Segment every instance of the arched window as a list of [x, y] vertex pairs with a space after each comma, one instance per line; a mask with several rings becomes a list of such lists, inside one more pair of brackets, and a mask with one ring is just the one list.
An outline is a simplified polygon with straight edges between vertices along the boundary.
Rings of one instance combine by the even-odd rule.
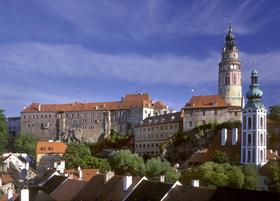
[[264, 125], [263, 118], [263, 117], [260, 117], [260, 129], [263, 129], [263, 123]]
[[262, 147], [263, 143], [263, 134], [261, 132], [260, 137], [260, 144]]
[[261, 150], [260, 153], [260, 162], [264, 161], [263, 160], [263, 150]]

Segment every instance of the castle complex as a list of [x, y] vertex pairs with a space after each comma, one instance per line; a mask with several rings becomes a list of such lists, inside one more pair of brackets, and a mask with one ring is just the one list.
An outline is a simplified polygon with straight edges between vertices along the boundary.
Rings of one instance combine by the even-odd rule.
[[190, 130], [197, 126], [206, 124], [212, 122], [221, 123], [227, 121], [241, 121], [242, 93], [242, 88], [241, 63], [239, 59], [239, 52], [236, 45], [234, 35], [232, 30], [231, 23], [229, 25], [228, 32], [225, 37], [224, 47], [223, 48], [221, 62], [219, 63], [218, 84], [218, 95], [198, 96], [193, 96], [189, 102], [182, 108], [183, 116], [183, 127], [184, 131]]
[[26, 133], [32, 133], [41, 139], [47, 140], [54, 139], [60, 139], [66, 141], [78, 141], [97, 142], [101, 138], [109, 134], [111, 130], [113, 130], [121, 134], [132, 134], [134, 127], [147, 117], [169, 113], [170, 111], [167, 105], [159, 101], [153, 102], [150, 96], [146, 93], [138, 93], [136, 94], [129, 94], [127, 95], [119, 101], [109, 102], [87, 103], [74, 102], [69, 104], [45, 104], [33, 103], [26, 108], [21, 113], [21, 132]]

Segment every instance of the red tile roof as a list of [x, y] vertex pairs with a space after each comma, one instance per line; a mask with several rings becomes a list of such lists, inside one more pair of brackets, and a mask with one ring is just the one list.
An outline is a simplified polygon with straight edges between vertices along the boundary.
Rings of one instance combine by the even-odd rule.
[[[99, 170], [100, 169], [82, 169], [82, 180], [87, 181], [88, 181], [94, 176], [98, 174]], [[67, 173], [71, 179], [75, 179], [78, 180], [79, 178], [79, 172], [78, 174], [77, 170], [73, 169], [68, 169], [70, 170], [65, 170], [65, 173]]]
[[[125, 109], [139, 107], [152, 107], [153, 105], [152, 100], [148, 94], [146, 93], [141, 93], [137, 94], [129, 94], [124, 97], [121, 101], [105, 102], [98, 102], [94, 103], [94, 102], [89, 103], [81, 102], [76, 102], [65, 104], [45, 104], [33, 103], [23, 110], [22, 113], [33, 112], [62, 112], [77, 111], [98, 110], [108, 110]], [[162, 107], [161, 103], [157, 103], [156, 101], [157, 106], [158, 106]]]
[[189, 102], [187, 103], [183, 109], [203, 108], [211, 108], [216, 107], [214, 108], [221, 107], [229, 107], [229, 105], [218, 95], [209, 95], [207, 96], [193, 96]]
[[66, 150], [67, 146], [68, 145], [62, 142], [54, 142], [42, 141], [38, 141], [37, 144], [36, 149], [36, 153], [39, 154], [64, 154]]

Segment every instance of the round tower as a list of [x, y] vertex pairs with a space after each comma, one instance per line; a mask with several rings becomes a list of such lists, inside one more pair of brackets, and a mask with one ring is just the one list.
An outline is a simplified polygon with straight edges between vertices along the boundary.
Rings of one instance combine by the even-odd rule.
[[242, 86], [241, 67], [241, 63], [239, 59], [239, 52], [237, 47], [235, 43], [235, 40], [231, 25], [231, 20], [229, 23], [229, 27], [228, 32], [225, 37], [225, 41], [223, 50], [221, 56], [222, 56], [221, 61], [219, 64], [219, 71], [218, 90], [218, 94], [224, 99], [226, 103], [232, 106], [237, 106], [241, 107], [242, 105]]

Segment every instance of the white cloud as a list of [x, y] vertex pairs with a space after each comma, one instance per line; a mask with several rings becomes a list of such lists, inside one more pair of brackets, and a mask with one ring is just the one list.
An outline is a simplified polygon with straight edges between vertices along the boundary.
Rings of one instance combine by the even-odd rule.
[[[234, 31], [237, 33], [248, 33], [257, 30], [277, 16], [278, 10], [270, 3], [260, 0], [252, 0], [244, 1], [238, 5], [235, 3], [227, 1], [214, 0], [210, 3], [208, 0], [198, 1], [186, 1], [182, 3], [174, 3], [173, 1], [163, 0], [137, 1], [122, 1], [122, 4], [118, 1], [94, 1], [88, 0], [82, 1], [55, 1], [47, 0], [40, 4], [38, 3], [43, 9], [67, 20], [75, 25], [86, 34], [102, 37], [109, 37], [124, 38], [128, 37], [140, 39], [153, 35], [176, 34], [195, 34], [199, 33], [208, 34], [218, 34], [225, 33], [225, 28], [227, 25], [227, 16], [232, 15]], [[263, 9], [269, 9], [269, 12], [263, 12]]]
[[[220, 54], [216, 52], [210, 52], [208, 56], [202, 59], [189, 56], [163, 55], [146, 56], [134, 54], [105, 54], [97, 53], [77, 45], [51, 45], [36, 43], [20, 43], [22, 44], [4, 45], [0, 45], [0, 68], [2, 73], [9, 74], [24, 74], [27, 76], [50, 76], [88, 77], [121, 80], [142, 83], [160, 83], [183, 84], [192, 84], [212, 82], [217, 80], [218, 65], [220, 58]], [[280, 51], [258, 54], [241, 53], [241, 59], [243, 62], [244, 79], [249, 76], [249, 71], [253, 68], [251, 63], [256, 62], [255, 66], [259, 71], [263, 80], [267, 82], [275, 81], [279, 81], [280, 67]]]

